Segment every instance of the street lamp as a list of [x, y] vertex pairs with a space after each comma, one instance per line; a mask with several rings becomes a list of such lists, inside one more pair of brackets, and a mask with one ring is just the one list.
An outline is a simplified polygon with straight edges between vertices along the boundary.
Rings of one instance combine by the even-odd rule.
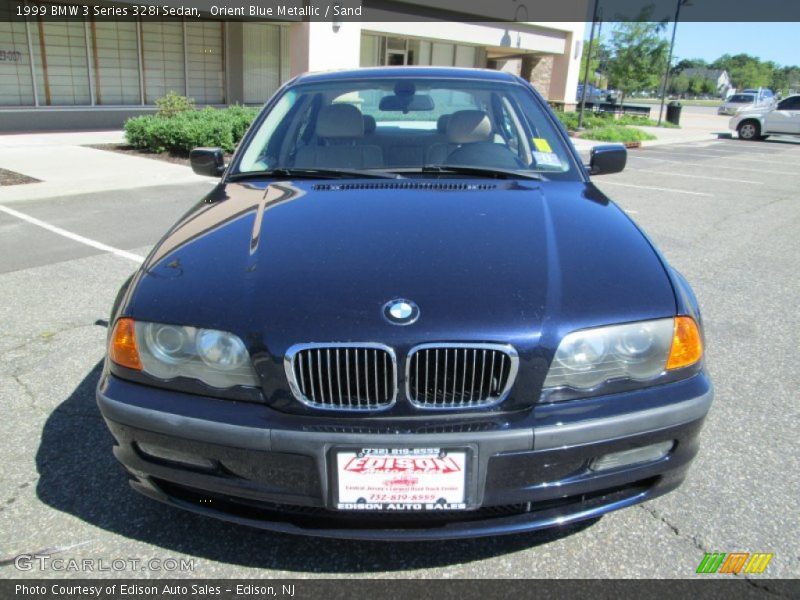
[[670, 73], [677, 26], [681, 8], [684, 5], [690, 6], [691, 4], [690, 0], [678, 0], [676, 10], [667, 64], [662, 87], [658, 122], [658, 126], [661, 125], [667, 87]]
[[585, 107], [586, 94], [588, 85], [588, 79], [592, 55], [595, 25], [598, 19], [598, 10], [599, 0], [595, 0], [594, 3], [590, 36], [585, 70], [581, 98], [579, 113], [579, 118], [577, 127], [579, 131], [583, 126], [583, 119]]

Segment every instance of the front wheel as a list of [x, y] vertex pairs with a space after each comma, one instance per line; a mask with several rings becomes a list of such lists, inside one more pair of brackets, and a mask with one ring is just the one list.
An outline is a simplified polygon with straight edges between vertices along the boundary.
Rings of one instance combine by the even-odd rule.
[[754, 121], [745, 121], [738, 125], [737, 131], [739, 139], [751, 141], [760, 139], [760, 125]]

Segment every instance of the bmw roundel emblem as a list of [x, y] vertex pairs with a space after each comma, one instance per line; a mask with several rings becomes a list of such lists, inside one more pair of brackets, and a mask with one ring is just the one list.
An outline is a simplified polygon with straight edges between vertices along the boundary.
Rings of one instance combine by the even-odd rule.
[[389, 301], [383, 306], [383, 315], [390, 323], [398, 325], [409, 325], [413, 323], [419, 318], [420, 314], [419, 308], [413, 301], [400, 298]]

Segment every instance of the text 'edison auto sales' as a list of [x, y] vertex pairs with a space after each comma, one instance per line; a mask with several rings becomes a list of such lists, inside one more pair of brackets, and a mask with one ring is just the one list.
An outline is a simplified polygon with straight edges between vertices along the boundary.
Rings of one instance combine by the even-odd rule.
[[341, 510], [412, 511], [465, 510], [465, 473], [466, 451], [442, 452], [438, 449], [418, 449], [394, 451], [365, 449], [358, 452], [348, 451], [338, 453], [338, 499], [337, 508]]

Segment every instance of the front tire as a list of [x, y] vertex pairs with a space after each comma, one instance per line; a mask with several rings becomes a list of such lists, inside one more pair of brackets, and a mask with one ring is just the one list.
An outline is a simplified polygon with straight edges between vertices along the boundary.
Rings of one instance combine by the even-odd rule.
[[747, 120], [749, 121], [744, 121], [737, 126], [737, 131], [739, 139], [747, 141], [752, 141], [761, 139], [760, 130], [760, 125], [757, 121]]

